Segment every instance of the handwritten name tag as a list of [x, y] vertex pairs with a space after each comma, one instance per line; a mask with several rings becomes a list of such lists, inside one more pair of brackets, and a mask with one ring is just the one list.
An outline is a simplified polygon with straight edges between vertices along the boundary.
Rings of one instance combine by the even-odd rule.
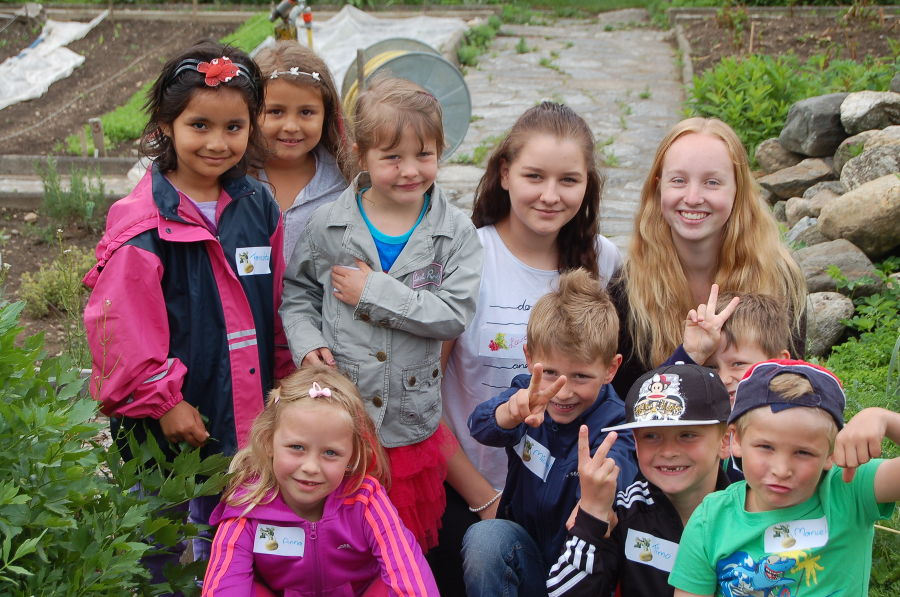
[[414, 289], [422, 287], [430, 284], [440, 288], [442, 282], [443, 266], [438, 263], [433, 263], [412, 273], [411, 287]]
[[257, 528], [253, 549], [254, 553], [266, 554], [280, 556], [303, 557], [305, 549], [305, 529], [297, 527], [282, 527], [260, 524]]
[[271, 247], [264, 246], [260, 247], [249, 247], [237, 248], [235, 251], [235, 260], [237, 264], [237, 271], [240, 276], [256, 275], [267, 274], [271, 273], [270, 263], [271, 253]]
[[679, 544], [632, 529], [628, 529], [625, 546], [625, 555], [628, 560], [641, 564], [645, 564], [666, 572], [671, 572], [678, 550]]
[[776, 553], [788, 551], [805, 550], [826, 545], [828, 541], [828, 527], [826, 517], [816, 519], [787, 521], [770, 526], [765, 530], [764, 539], [765, 552]]
[[524, 464], [529, 470], [540, 478], [545, 481], [555, 460], [550, 454], [549, 450], [531, 437], [525, 435], [515, 447], [514, 450], [519, 456]]

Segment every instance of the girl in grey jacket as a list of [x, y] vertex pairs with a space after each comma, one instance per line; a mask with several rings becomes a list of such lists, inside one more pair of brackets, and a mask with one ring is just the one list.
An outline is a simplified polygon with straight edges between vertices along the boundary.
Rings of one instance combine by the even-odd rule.
[[387, 452], [393, 479], [389, 496], [425, 551], [437, 544], [437, 533], [445, 501], [443, 486], [447, 460], [456, 448], [452, 434], [440, 424], [441, 341], [458, 337], [473, 317], [482, 266], [481, 246], [471, 222], [463, 212], [450, 205], [436, 184], [437, 162], [444, 144], [440, 105], [434, 96], [407, 80], [385, 78], [373, 84], [359, 98], [354, 119], [354, 148], [363, 171], [337, 201], [314, 212], [286, 271], [281, 312], [293, 357], [298, 366], [320, 363], [338, 367], [357, 384]]

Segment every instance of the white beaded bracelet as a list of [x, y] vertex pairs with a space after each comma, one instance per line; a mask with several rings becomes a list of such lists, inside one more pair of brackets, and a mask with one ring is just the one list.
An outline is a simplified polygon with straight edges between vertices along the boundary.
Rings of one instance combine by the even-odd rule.
[[481, 512], [489, 507], [500, 498], [503, 492], [501, 489], [497, 494], [484, 504], [476, 508], [470, 507], [468, 508], [470, 512], [475, 513]]

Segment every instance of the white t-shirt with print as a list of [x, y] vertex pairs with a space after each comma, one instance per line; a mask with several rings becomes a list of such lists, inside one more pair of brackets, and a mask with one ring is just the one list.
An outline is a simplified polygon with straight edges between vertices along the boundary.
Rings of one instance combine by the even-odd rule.
[[[538, 299], [552, 289], [559, 277], [558, 270], [541, 270], [528, 266], [513, 255], [503, 242], [492, 224], [477, 230], [484, 252], [484, 262], [479, 296], [474, 319], [458, 339], [448, 362], [442, 385], [443, 410], [445, 419], [475, 467], [497, 489], [504, 488], [507, 465], [505, 450], [482, 445], [472, 438], [467, 428], [467, 419], [477, 405], [509, 388], [513, 377], [527, 372], [523, 349], [530, 310]], [[603, 236], [597, 235], [599, 273], [604, 287], [623, 262], [617, 246]]]

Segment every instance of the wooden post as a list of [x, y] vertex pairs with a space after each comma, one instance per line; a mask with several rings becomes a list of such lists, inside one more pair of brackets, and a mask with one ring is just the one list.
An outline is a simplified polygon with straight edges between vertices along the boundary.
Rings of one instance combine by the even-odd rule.
[[99, 118], [91, 118], [88, 122], [90, 126], [95, 149], [95, 157], [107, 157], [104, 139], [102, 124]]

